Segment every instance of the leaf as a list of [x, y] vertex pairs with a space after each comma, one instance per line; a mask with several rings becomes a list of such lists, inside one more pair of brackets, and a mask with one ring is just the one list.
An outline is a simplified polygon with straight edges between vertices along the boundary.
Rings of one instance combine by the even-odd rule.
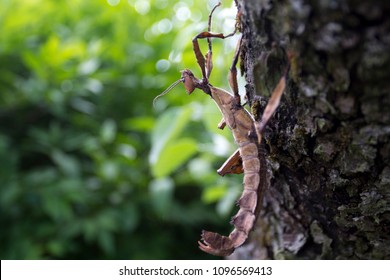
[[132, 131], [147, 132], [151, 131], [153, 127], [155, 120], [154, 118], [147, 116], [143, 116], [145, 117], [136, 117], [130, 118], [125, 120], [123, 124], [124, 124], [124, 128]]
[[127, 218], [122, 221], [123, 227], [126, 231], [131, 232], [135, 230], [138, 225], [140, 219], [140, 215], [139, 210], [134, 203], [128, 202], [121, 211], [122, 215]]
[[197, 152], [197, 144], [194, 140], [187, 138], [182, 139], [174, 141], [165, 146], [157, 160], [157, 161], [152, 167], [152, 172], [155, 177], [161, 177], [166, 176], [173, 172], [180, 166], [181, 166]]
[[152, 181], [149, 188], [152, 205], [157, 214], [163, 217], [167, 215], [171, 205], [172, 205], [173, 188], [174, 186], [173, 181], [167, 177], [158, 179]]
[[218, 185], [214, 186], [206, 188], [202, 194], [202, 201], [206, 202], [207, 203], [211, 203], [215, 202], [219, 200], [226, 194], [227, 190], [227, 189], [226, 185]]
[[161, 152], [177, 137], [191, 118], [192, 110], [190, 107], [184, 107], [182, 108], [172, 108], [164, 113], [158, 120], [155, 128], [152, 133], [151, 139], [152, 143], [152, 148], [149, 157], [149, 161], [152, 166], [152, 169], [156, 169], [157, 162], [161, 156]]
[[104, 251], [107, 254], [113, 254], [114, 252], [115, 247], [114, 244], [114, 239], [112, 234], [113, 233], [102, 230], [104, 231], [99, 231], [99, 232], [97, 236], [98, 240], [97, 240], [99, 245]]
[[107, 160], [103, 161], [100, 167], [99, 172], [100, 176], [105, 180], [110, 181], [114, 180], [118, 177], [119, 173], [119, 166], [117, 163], [117, 162], [110, 160]]
[[80, 172], [80, 168], [79, 163], [76, 158], [67, 154], [60, 150], [56, 149], [51, 153], [52, 160], [55, 162], [62, 172], [68, 176], [72, 177], [79, 176]]
[[[50, 217], [56, 222], [60, 222], [62, 221], [71, 219], [73, 215], [70, 203], [62, 198], [56, 190], [57, 190], [57, 185], [54, 185], [45, 191], [43, 194], [43, 204], [42, 206], [46, 214]], [[50, 188], [55, 188], [53, 189]]]
[[100, 65], [100, 61], [96, 58], [91, 58], [81, 63], [78, 68], [78, 71], [80, 75], [88, 75], [95, 72], [99, 67]]
[[207, 130], [211, 133], [218, 135], [222, 135], [231, 142], [234, 142], [232, 134], [229, 128], [227, 127], [226, 127], [222, 130], [218, 128], [218, 124], [222, 119], [222, 115], [215, 103], [216, 102], [208, 102], [207, 104], [203, 105], [204, 114], [202, 116], [202, 120]]
[[61, 256], [65, 250], [64, 242], [63, 242], [60, 240], [52, 240], [47, 243], [47, 250], [52, 254], [55, 256]]
[[231, 211], [233, 207], [235, 202], [238, 198], [240, 194], [241, 189], [239, 187], [235, 186], [230, 186], [228, 191], [224, 194], [223, 198], [218, 202], [217, 207], [217, 212], [222, 216], [228, 216]]
[[108, 119], [103, 122], [100, 133], [100, 137], [103, 143], [111, 143], [114, 141], [117, 131], [117, 127], [115, 121], [111, 119]]

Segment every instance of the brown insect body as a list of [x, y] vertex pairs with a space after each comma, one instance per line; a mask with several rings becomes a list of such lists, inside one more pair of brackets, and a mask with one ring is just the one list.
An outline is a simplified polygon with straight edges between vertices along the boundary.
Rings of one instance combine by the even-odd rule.
[[[223, 114], [225, 122], [232, 132], [235, 140], [238, 146], [244, 173], [244, 189], [240, 198], [237, 202], [240, 208], [237, 214], [232, 218], [232, 222], [234, 229], [227, 238], [216, 233], [205, 231], [202, 232], [203, 243], [199, 242], [200, 247], [202, 250], [215, 255], [220, 255], [224, 256], [229, 255], [238, 247], [244, 243], [253, 227], [256, 219], [256, 210], [259, 198], [258, 193], [260, 182], [259, 140], [255, 132], [254, 118], [239, 104], [237, 104], [236, 99], [230, 94], [222, 89], [211, 87], [211, 94], [215, 102]], [[215, 246], [218, 242], [221, 246]]]
[[234, 153], [224, 165], [233, 167], [230, 169], [220, 170], [219, 174], [224, 175], [228, 173], [239, 173], [244, 172], [244, 190], [240, 198], [237, 203], [240, 208], [237, 214], [232, 218], [232, 222], [234, 229], [229, 236], [223, 236], [217, 233], [206, 231], [202, 232], [202, 242], [199, 242], [200, 249], [213, 255], [224, 256], [230, 255], [234, 250], [245, 242], [256, 220], [256, 214], [259, 204], [259, 199], [262, 199], [262, 195], [259, 195], [260, 187], [260, 173], [261, 167], [260, 156], [260, 140], [256, 132], [255, 121], [248, 111], [240, 104], [238, 99], [225, 90], [211, 86], [210, 84], [205, 85], [202, 81], [195, 78], [190, 70], [183, 70], [182, 77], [186, 89], [189, 94], [196, 88], [200, 88], [205, 92], [210, 94], [223, 115], [223, 121], [231, 130], [236, 142], [239, 147], [238, 152]]
[[[241, 105], [238, 91], [236, 66], [240, 51], [241, 39], [238, 43], [229, 74], [229, 83], [233, 94], [219, 88], [213, 87], [208, 81], [212, 68], [212, 51], [211, 38], [224, 39], [233, 35], [237, 29], [237, 24], [234, 32], [226, 36], [220, 33], [210, 33], [211, 16], [216, 7], [220, 6], [220, 2], [212, 10], [209, 17], [209, 27], [207, 32], [201, 32], [192, 39], [195, 56], [202, 72], [202, 79], [197, 79], [189, 69], [183, 70], [181, 78], [156, 97], [154, 101], [159, 97], [165, 94], [181, 81], [189, 95], [197, 88], [201, 90], [212, 97], [224, 117], [218, 126], [221, 130], [227, 125], [230, 129], [239, 148], [228, 159], [217, 172], [222, 176], [226, 174], [235, 174], [244, 173], [243, 183], [244, 187], [243, 193], [237, 202], [239, 209], [238, 213], [232, 218], [233, 230], [228, 236], [223, 236], [217, 233], [202, 231], [202, 241], [198, 241], [200, 249], [208, 253], [219, 256], [227, 256], [244, 243], [253, 227], [260, 211], [264, 191], [266, 187], [266, 172], [264, 156], [261, 151], [262, 132], [268, 121], [278, 106], [282, 94], [284, 90], [289, 66], [287, 67], [278, 84], [275, 88], [260, 120], [255, 120], [251, 114]], [[198, 39], [207, 39], [209, 48], [207, 53], [204, 57], [199, 47]], [[238, 10], [238, 18], [240, 13]]]

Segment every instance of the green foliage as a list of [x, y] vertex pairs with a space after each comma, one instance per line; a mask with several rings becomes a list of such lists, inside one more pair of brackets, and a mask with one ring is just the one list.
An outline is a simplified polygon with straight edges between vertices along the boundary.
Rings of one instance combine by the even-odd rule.
[[[0, 0], [0, 124], [0, 255], [2, 259], [107, 259], [188, 259], [209, 257], [197, 249], [196, 243], [202, 228], [217, 229], [226, 223], [241, 184], [239, 179], [218, 178], [214, 170], [233, 149], [229, 131], [215, 133], [220, 114], [210, 99], [202, 94], [185, 95], [181, 85], [158, 101], [156, 111], [152, 107], [152, 99], [180, 76], [179, 70], [187, 67], [197, 70], [190, 39], [204, 29], [208, 11], [202, 1], [181, 1], [174, 4], [165, 0], [143, 1], [84, 1], [80, 0], [44, 1]], [[232, 47], [216, 40], [213, 84], [226, 86], [227, 62], [223, 59], [227, 49], [231, 55]], [[229, 2], [216, 16], [215, 28], [223, 27]], [[217, 214], [212, 204], [217, 202]], [[224, 54], [218, 59], [218, 52]]]
[[191, 116], [193, 113], [189, 106], [185, 108], [173, 108], [165, 112], [161, 119], [157, 121], [156, 126], [152, 134], [152, 149], [150, 155], [151, 166], [153, 175], [157, 177], [166, 176], [170, 174], [189, 159], [192, 156], [196, 153], [197, 145], [193, 139], [184, 138], [178, 139], [178, 137], [183, 129], [190, 120]]

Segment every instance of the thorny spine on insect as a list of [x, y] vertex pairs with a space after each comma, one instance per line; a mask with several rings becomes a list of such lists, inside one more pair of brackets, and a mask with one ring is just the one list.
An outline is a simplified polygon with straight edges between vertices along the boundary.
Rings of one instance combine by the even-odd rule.
[[[218, 171], [221, 176], [230, 173], [244, 173], [243, 183], [244, 187], [243, 193], [237, 202], [239, 209], [238, 213], [232, 218], [233, 230], [228, 236], [223, 236], [217, 233], [206, 231], [202, 231], [202, 240], [198, 242], [200, 249], [211, 254], [221, 256], [227, 256], [244, 243], [253, 227], [260, 211], [264, 191], [266, 187], [264, 178], [266, 172], [264, 156], [261, 150], [262, 133], [268, 121], [278, 106], [280, 99], [285, 87], [285, 81], [288, 70], [287, 68], [271, 96], [260, 121], [255, 120], [251, 114], [241, 105], [240, 96], [238, 92], [236, 65], [240, 51], [241, 39], [239, 41], [229, 73], [229, 83], [234, 95], [226, 91], [212, 86], [208, 80], [212, 67], [211, 37], [223, 39], [234, 35], [239, 27], [237, 23], [234, 32], [226, 36], [221, 33], [214, 33], [210, 32], [211, 17], [215, 9], [221, 4], [219, 2], [211, 12], [209, 18], [209, 27], [207, 32], [201, 32], [192, 39], [195, 56], [202, 72], [202, 79], [197, 79], [189, 69], [183, 70], [181, 79], [188, 94], [192, 93], [196, 88], [201, 90], [212, 97], [224, 117], [218, 126], [222, 130], [226, 124], [232, 131], [235, 141], [240, 148], [228, 159]], [[204, 39], [208, 39], [209, 51], [204, 57], [199, 48], [198, 39]], [[238, 15], [241, 13], [238, 7]]]

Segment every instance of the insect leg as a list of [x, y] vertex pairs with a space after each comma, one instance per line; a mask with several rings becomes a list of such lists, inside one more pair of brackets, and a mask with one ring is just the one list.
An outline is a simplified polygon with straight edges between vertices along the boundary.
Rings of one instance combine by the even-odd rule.
[[[224, 39], [232, 36], [236, 33], [238, 29], [238, 25], [236, 25], [234, 31], [226, 36], [222, 33], [215, 33], [211, 32], [211, 25], [212, 15], [215, 10], [220, 4], [219, 2], [212, 10], [209, 16], [208, 25], [208, 30], [200, 33], [194, 37], [192, 41], [193, 45], [194, 52], [197, 60], [197, 62], [201, 69], [203, 81], [208, 81], [213, 65], [212, 64], [212, 47], [211, 38], [217, 38]], [[199, 46], [198, 39], [203, 39], [207, 37], [208, 45], [208, 53], [204, 57], [201, 51]]]
[[[288, 60], [288, 64], [285, 71], [284, 72], [277, 85], [273, 91], [265, 109], [262, 116], [260, 121], [255, 123], [256, 133], [258, 137], [258, 140], [261, 141], [261, 135], [263, 131], [269, 120], [277, 108], [280, 102], [281, 97], [285, 89], [286, 83], [286, 77], [288, 73], [290, 67], [290, 63]], [[290, 56], [288, 59], [290, 60]]]
[[229, 84], [238, 103], [239, 105], [240, 103], [240, 96], [238, 91], [237, 76], [237, 70], [236, 66], [238, 61], [239, 53], [240, 55], [241, 42], [241, 38], [240, 38], [237, 44], [237, 45], [234, 57], [230, 69], [228, 78]]
[[218, 174], [222, 176], [224, 176], [226, 174], [239, 174], [243, 173], [243, 169], [242, 160], [240, 155], [240, 151], [238, 148], [223, 164], [217, 171]]
[[[208, 46], [208, 51], [205, 57], [206, 57], [206, 63], [205, 68], [206, 66], [206, 71], [207, 79], [208, 79], [211, 73], [213, 67], [212, 60], [212, 45], [211, 38], [209, 37], [207, 38]], [[211, 31], [212, 15], [216, 8], [220, 6], [221, 4], [221, 2], [220, 2], [216, 5], [215, 5], [211, 12], [210, 12], [208, 20], [208, 32], [212, 32]]]

